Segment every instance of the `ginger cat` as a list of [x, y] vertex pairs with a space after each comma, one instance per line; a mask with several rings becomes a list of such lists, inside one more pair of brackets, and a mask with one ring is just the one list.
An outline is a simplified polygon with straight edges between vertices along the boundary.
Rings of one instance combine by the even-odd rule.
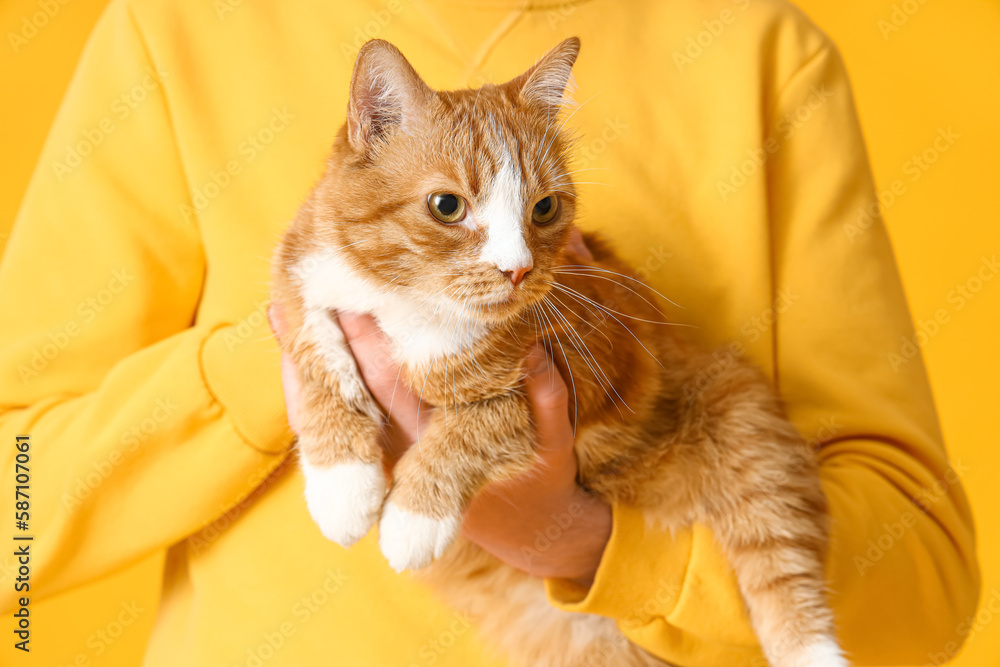
[[[649, 520], [668, 528], [700, 522], [710, 527], [731, 563], [765, 655], [773, 667], [844, 667], [824, 589], [827, 514], [813, 453], [783, 415], [780, 401], [760, 371], [738, 360], [708, 383], [702, 381], [713, 358], [664, 325], [657, 297], [600, 238], [585, 237], [595, 259], [583, 262], [564, 248], [574, 220], [576, 194], [568, 165], [570, 141], [557, 121], [580, 41], [567, 38], [525, 73], [502, 85], [485, 85], [478, 90], [431, 91], [394, 45], [375, 39], [359, 52], [351, 83], [347, 120], [336, 138], [326, 171], [286, 232], [274, 261], [274, 298], [284, 305], [289, 332], [281, 343], [297, 364], [302, 386], [302, 420], [298, 444], [309, 511], [325, 536], [347, 547], [379, 523], [379, 548], [396, 570], [423, 568], [421, 575], [518, 664], [554, 667], [577, 665], [637, 666], [666, 664], [626, 640], [612, 619], [558, 611], [546, 603], [542, 582], [506, 565], [458, 536], [464, 510], [484, 484], [522, 474], [533, 466], [533, 432], [522, 378], [526, 347], [541, 340], [572, 388], [570, 411], [576, 422], [580, 484], [603, 500], [640, 507]], [[435, 409], [420, 442], [403, 456], [387, 480], [378, 439], [386, 417], [365, 386], [333, 313], [340, 309], [373, 314], [391, 341], [409, 386]]]

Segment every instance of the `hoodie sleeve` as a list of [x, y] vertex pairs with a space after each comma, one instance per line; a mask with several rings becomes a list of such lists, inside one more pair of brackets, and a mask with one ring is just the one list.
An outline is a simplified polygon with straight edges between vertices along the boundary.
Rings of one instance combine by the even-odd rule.
[[[947, 646], [960, 647], [962, 622], [974, 612], [980, 586], [972, 518], [961, 480], [963, 466], [947, 458], [927, 377], [887, 233], [882, 220], [846, 70], [834, 46], [824, 42], [769, 99], [771, 139], [782, 142], [766, 164], [774, 274], [772, 302], [782, 290], [800, 296], [796, 306], [779, 315], [771, 331], [776, 359], [775, 376], [792, 420], [803, 434], [815, 433], [822, 481], [833, 518], [827, 577], [841, 645], [855, 664], [921, 664]], [[564, 610], [614, 617], [628, 638], [658, 656], [683, 667], [710, 664], [764, 664], [753, 633], [733, 573], [709, 531], [701, 526], [671, 536], [648, 526], [639, 510], [615, 507], [613, 533], [592, 587], [588, 591], [558, 580], [546, 582], [551, 603]], [[808, 110], [809, 122], [795, 121]]]
[[[17, 218], [0, 267], [0, 363], [0, 430], [3, 488], [15, 487], [15, 438], [28, 435], [29, 515], [23, 535], [32, 537], [32, 597], [45, 596], [114, 571], [184, 538], [240, 501], [282, 460], [292, 440], [284, 411], [276, 343], [241, 336], [232, 322], [198, 322], [197, 312], [206, 268], [197, 224], [176, 215], [179, 204], [190, 200], [172, 129], [169, 108], [170, 75], [151, 60], [124, 1], [111, 3], [92, 35], [53, 126]], [[4, 493], [0, 509], [9, 518], [15, 511], [15, 493]], [[18, 593], [5, 585], [2, 608], [11, 608]]]

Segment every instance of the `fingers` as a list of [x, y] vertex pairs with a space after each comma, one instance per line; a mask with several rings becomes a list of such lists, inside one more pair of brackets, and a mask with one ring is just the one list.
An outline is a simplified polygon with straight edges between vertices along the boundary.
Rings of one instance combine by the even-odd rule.
[[[399, 365], [393, 360], [391, 344], [372, 317], [350, 313], [340, 313], [338, 320], [366, 386], [390, 417], [386, 446], [391, 459], [397, 459], [417, 437], [420, 426], [430, 417], [432, 405], [419, 406], [419, 402], [402, 380]], [[301, 386], [294, 362], [288, 354], [281, 354], [281, 369], [283, 388], [290, 427], [297, 435], [300, 431]], [[282, 304], [275, 302], [268, 307], [268, 319], [272, 330], [280, 342], [288, 332]]]
[[391, 343], [370, 315], [343, 312], [338, 314], [338, 319], [366, 385], [371, 393], [411, 443], [417, 439], [420, 426], [430, 416], [432, 406], [425, 404], [421, 405], [418, 397], [411, 392], [403, 379], [400, 366], [394, 359]]
[[537, 440], [536, 450], [542, 459], [552, 463], [561, 462], [573, 449], [574, 435], [569, 413], [569, 392], [567, 386], [557, 368], [541, 346], [535, 344], [526, 358], [526, 377], [525, 384], [537, 433]]
[[[603, 534], [599, 528], [592, 531], [587, 512], [591, 512], [590, 503], [583, 504], [580, 499], [585, 493], [576, 482], [578, 468], [574, 450], [574, 434], [569, 412], [569, 391], [556, 366], [540, 345], [534, 345], [525, 359], [525, 384], [535, 429], [537, 463], [527, 472], [510, 479], [488, 485], [475, 496], [466, 513], [462, 531], [465, 537], [508, 564], [537, 576], [592, 575], [604, 544], [594, 547], [577, 539], [580, 532], [596, 534], [598, 541]], [[574, 514], [574, 521], [539, 559], [525, 555], [524, 545], [528, 544], [551, 525], [552, 517], [575, 508], [585, 511], [582, 515]], [[591, 556], [594, 551], [599, 552], [596, 560]]]
[[338, 314], [338, 321], [367, 386], [378, 401], [386, 408], [391, 400], [396, 378], [399, 368], [393, 360], [391, 344], [371, 316], [343, 312]]
[[[392, 421], [410, 442], [416, 441], [421, 426], [429, 417], [432, 406], [420, 404], [419, 398], [410, 391], [393, 356], [391, 343], [371, 316], [344, 312], [337, 317], [365, 383], [375, 398], [389, 414]], [[574, 439], [573, 429], [568, 412], [569, 392], [557, 368], [541, 346], [535, 344], [526, 358], [526, 388], [538, 437], [537, 451], [542, 460], [552, 464], [561, 464], [572, 451]], [[283, 355], [281, 365], [286, 404], [292, 429], [298, 433], [299, 380], [292, 361], [287, 355]], [[272, 330], [280, 340], [288, 332], [281, 305], [274, 302], [269, 308], [268, 315]]]
[[[301, 389], [297, 371], [290, 356], [283, 353], [281, 357], [281, 373], [283, 389], [289, 426], [296, 435], [300, 435], [300, 417]], [[287, 332], [287, 324], [284, 318], [284, 313], [281, 303], [271, 302], [267, 312], [270, 327], [280, 342]]]
[[284, 313], [282, 304], [277, 302], [272, 302], [269, 306], [267, 313], [270, 326], [272, 330], [280, 342], [282, 340], [287, 331], [287, 324], [284, 318]]
[[288, 355], [284, 354], [281, 357], [281, 374], [289, 426], [296, 435], [300, 435], [300, 413], [301, 391], [298, 374], [293, 362]]

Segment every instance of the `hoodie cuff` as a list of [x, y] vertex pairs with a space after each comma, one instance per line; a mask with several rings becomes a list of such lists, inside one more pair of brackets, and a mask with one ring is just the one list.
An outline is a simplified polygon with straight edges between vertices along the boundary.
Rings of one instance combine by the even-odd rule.
[[201, 366], [206, 386], [234, 423], [235, 428], [245, 442], [263, 453], [276, 454], [287, 452], [295, 438], [288, 424], [280, 370], [280, 350], [274, 336], [262, 336], [258, 330], [248, 336], [242, 335], [234, 325], [226, 325], [212, 331], [204, 343], [201, 353]]
[[648, 524], [642, 510], [615, 504], [612, 508], [612, 532], [592, 584], [589, 589], [565, 579], [545, 579], [546, 594], [551, 605], [564, 611], [601, 615], [617, 620], [624, 627], [645, 625], [654, 617], [667, 617], [678, 603], [692, 548], [692, 535], [690, 531], [679, 531], [676, 536]]

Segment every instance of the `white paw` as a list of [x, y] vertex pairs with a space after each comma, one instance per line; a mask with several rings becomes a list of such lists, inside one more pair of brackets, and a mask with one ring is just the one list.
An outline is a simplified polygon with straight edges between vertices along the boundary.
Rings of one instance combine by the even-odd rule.
[[408, 512], [390, 501], [385, 506], [379, 526], [379, 542], [381, 550], [392, 568], [399, 572], [408, 569], [417, 569], [428, 565], [435, 559], [441, 557], [457, 536], [461, 523], [460, 517], [450, 517], [443, 519], [436, 519]]
[[345, 547], [350, 546], [366, 535], [377, 519], [386, 493], [385, 477], [381, 465], [357, 462], [337, 464], [327, 468], [316, 468], [302, 460], [302, 466], [305, 477], [305, 497], [310, 514], [326, 538]]
[[849, 664], [836, 642], [825, 637], [792, 652], [778, 663], [783, 667], [849, 667]]

